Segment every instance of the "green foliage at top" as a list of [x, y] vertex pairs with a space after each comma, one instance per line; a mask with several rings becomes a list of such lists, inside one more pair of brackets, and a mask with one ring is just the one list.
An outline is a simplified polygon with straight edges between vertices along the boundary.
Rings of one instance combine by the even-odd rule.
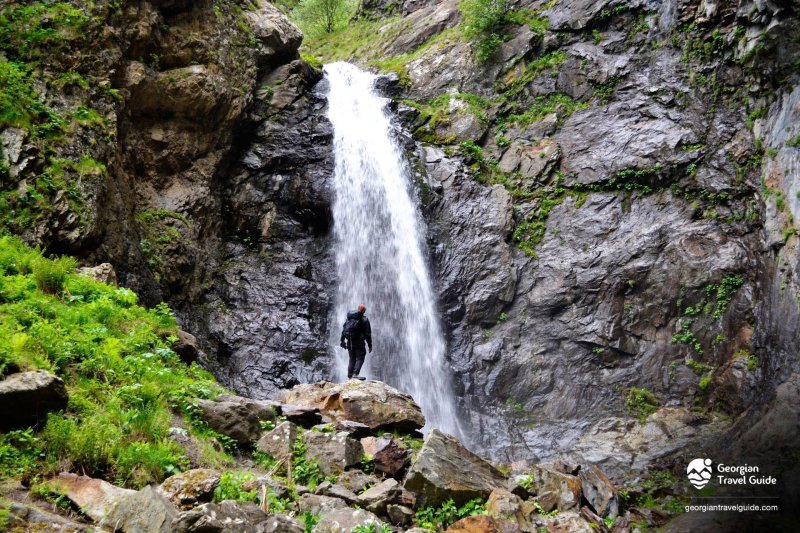
[[[0, 477], [45, 473], [65, 469], [107, 478], [125, 486], [140, 487], [160, 480], [185, 468], [186, 460], [181, 450], [167, 435], [173, 418], [171, 410], [186, 408], [194, 397], [212, 398], [222, 391], [210, 375], [198, 367], [184, 365], [171, 348], [177, 329], [174, 318], [165, 303], [148, 310], [137, 305], [137, 297], [132, 291], [107, 285], [67, 271], [73, 263], [67, 259], [51, 261], [13, 237], [0, 237], [0, 358], [0, 372], [12, 367], [23, 370], [42, 369], [54, 372], [66, 381], [69, 394], [67, 413], [51, 415], [40, 432], [27, 431], [5, 434], [0, 441]], [[42, 277], [42, 287], [37, 289], [37, 275]]]
[[34, 1], [8, 6], [0, 11], [0, 48], [24, 59], [38, 58], [62, 48], [66, 42], [80, 37], [92, 20], [85, 11], [68, 2], [50, 2]]
[[652, 392], [644, 388], [631, 387], [625, 392], [626, 400], [626, 407], [628, 412], [636, 416], [643, 425], [648, 416], [658, 410], [661, 402]]
[[503, 41], [502, 28], [506, 22], [507, 0], [462, 0], [459, 6], [464, 18], [465, 27], [464, 32], [465, 36], [474, 43], [477, 60], [485, 61], [493, 56]]
[[313, 37], [336, 32], [346, 27], [349, 21], [355, 13], [358, 4], [352, 0], [301, 0], [291, 12], [291, 16], [305, 34]]
[[466, 502], [461, 508], [457, 506], [451, 498], [437, 507], [422, 507], [417, 510], [415, 516], [415, 524], [420, 527], [431, 530], [443, 531], [448, 528], [451, 524], [462, 518], [475, 515], [486, 514], [485, 500], [478, 498]]

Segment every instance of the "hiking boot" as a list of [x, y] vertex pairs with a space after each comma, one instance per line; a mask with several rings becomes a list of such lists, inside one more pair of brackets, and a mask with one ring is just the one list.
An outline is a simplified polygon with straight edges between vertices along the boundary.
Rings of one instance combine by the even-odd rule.
[[366, 380], [366, 377], [358, 376], [353, 376], [352, 380], [353, 379], [356, 379], [362, 381]]

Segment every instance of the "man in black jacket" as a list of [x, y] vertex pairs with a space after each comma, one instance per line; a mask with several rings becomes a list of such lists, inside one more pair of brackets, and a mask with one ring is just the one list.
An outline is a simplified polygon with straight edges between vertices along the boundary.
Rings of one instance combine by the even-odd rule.
[[371, 328], [369, 321], [364, 315], [367, 307], [363, 304], [359, 304], [357, 310], [348, 312], [346, 320], [343, 327], [340, 344], [342, 348], [347, 349], [349, 354], [348, 375], [348, 379], [353, 378], [364, 380], [365, 378], [358, 375], [364, 362], [368, 347], [370, 354], [372, 349]]

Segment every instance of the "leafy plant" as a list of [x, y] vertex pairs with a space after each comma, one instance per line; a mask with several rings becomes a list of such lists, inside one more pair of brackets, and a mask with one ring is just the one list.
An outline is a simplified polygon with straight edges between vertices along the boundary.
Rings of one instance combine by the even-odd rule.
[[520, 486], [526, 490], [530, 490], [534, 483], [535, 479], [533, 474], [526, 474], [516, 479], [516, 483]]
[[219, 484], [214, 491], [213, 499], [215, 503], [226, 500], [249, 501], [257, 501], [257, 490], [244, 490], [243, 485], [248, 482], [253, 481], [256, 477], [254, 473], [246, 471], [227, 471], [222, 473]]
[[485, 501], [479, 498], [466, 502], [462, 507], [457, 507], [452, 499], [447, 500], [437, 507], [425, 507], [418, 509], [415, 515], [415, 523], [420, 527], [435, 530], [444, 530], [457, 520], [470, 516], [482, 514], [486, 514]]
[[636, 416], [643, 425], [646, 421], [647, 417], [651, 414], [657, 411], [660, 405], [660, 401], [657, 396], [647, 389], [643, 388], [631, 387], [625, 392], [626, 400], [626, 407], [628, 412]]
[[391, 533], [392, 529], [388, 525], [384, 524], [379, 524], [375, 522], [370, 520], [356, 526], [349, 531], [352, 533]]
[[464, 35], [474, 43], [476, 58], [480, 61], [486, 61], [494, 55], [503, 41], [502, 28], [505, 22], [505, 16], [507, 12], [506, 0], [462, 0], [459, 7], [464, 17]]
[[325, 479], [325, 477], [321, 470], [318, 462], [306, 457], [307, 446], [302, 439], [301, 435], [294, 442], [292, 448], [292, 477], [294, 482], [309, 486], [312, 489]]
[[43, 292], [50, 294], [60, 294], [63, 289], [68, 274], [75, 270], [76, 264], [75, 259], [70, 257], [63, 257], [51, 261], [43, 258], [36, 261], [33, 265], [33, 272], [34, 278], [37, 288]]

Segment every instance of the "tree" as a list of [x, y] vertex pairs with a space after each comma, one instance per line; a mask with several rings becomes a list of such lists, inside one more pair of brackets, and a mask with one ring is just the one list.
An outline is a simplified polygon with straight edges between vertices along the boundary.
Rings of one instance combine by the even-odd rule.
[[293, 11], [293, 17], [304, 32], [311, 35], [330, 34], [345, 26], [354, 13], [356, 6], [354, 0], [302, 0]]

